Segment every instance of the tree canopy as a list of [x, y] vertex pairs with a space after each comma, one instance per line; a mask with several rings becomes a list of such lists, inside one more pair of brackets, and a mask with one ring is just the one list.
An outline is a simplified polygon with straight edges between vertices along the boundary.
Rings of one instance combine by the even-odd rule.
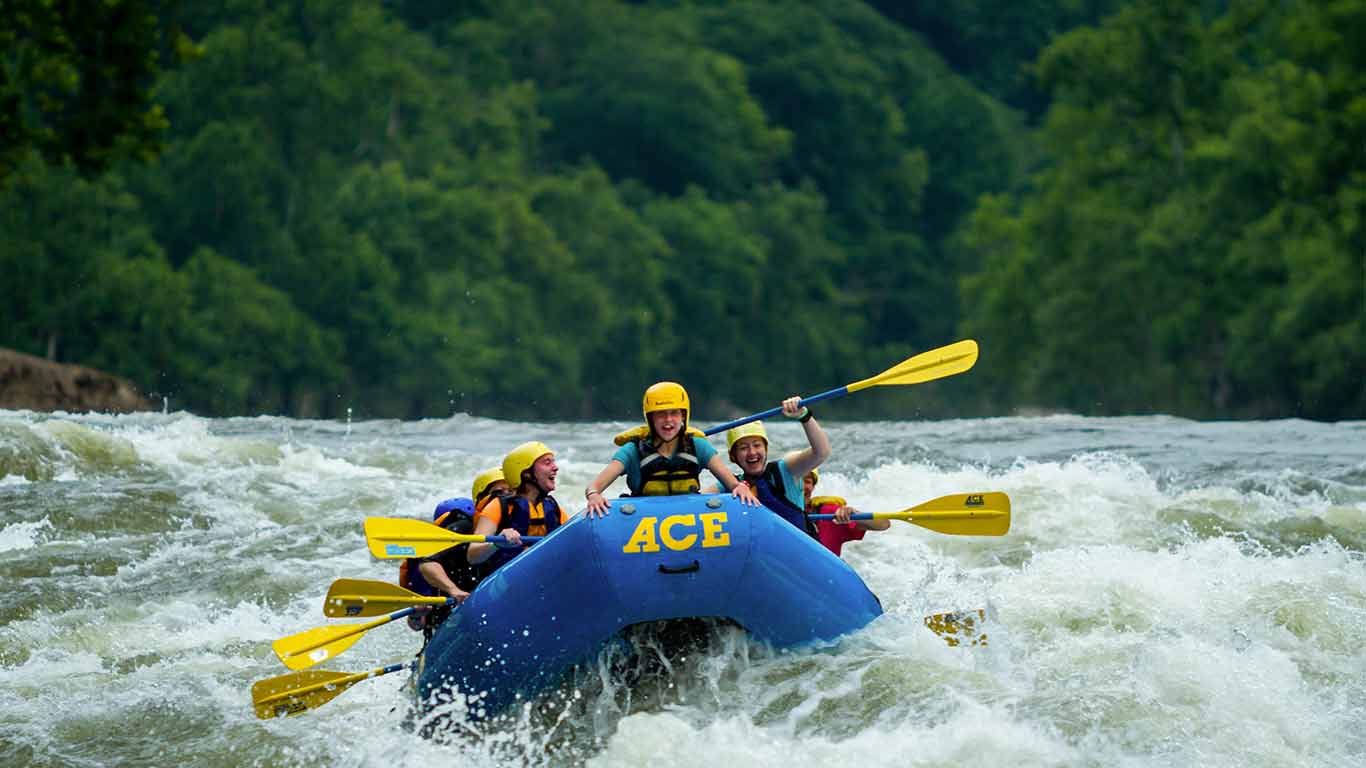
[[841, 414], [1006, 413], [1023, 406], [1100, 413], [1166, 412], [1205, 417], [1366, 415], [1366, 246], [1360, 225], [1366, 202], [1366, 73], [1355, 40], [1366, 39], [1366, 0], [947, 3], [932, 9], [877, 2], [535, 0], [522, 4], [233, 0], [212, 6], [127, 0], [76, 19], [65, 4], [4, 2], [0, 238], [0, 345], [112, 370], [195, 412], [422, 417], [461, 411], [522, 418], [633, 418], [643, 389], [658, 378], [684, 382], [706, 421], [768, 407], [791, 392], [813, 393], [870, 375], [914, 353], [972, 335], [983, 349], [972, 375], [841, 404]]

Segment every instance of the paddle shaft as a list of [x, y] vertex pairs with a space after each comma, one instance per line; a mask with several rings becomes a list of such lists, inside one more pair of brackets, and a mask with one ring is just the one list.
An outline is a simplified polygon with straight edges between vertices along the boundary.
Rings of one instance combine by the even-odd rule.
[[[871, 520], [878, 519], [876, 513], [857, 513], [849, 516], [849, 520], [853, 521], [864, 520]], [[827, 521], [836, 519], [834, 514], [808, 514], [807, 519], [819, 521]]]
[[257, 682], [252, 688], [253, 702], [258, 717], [264, 719], [299, 714], [322, 705], [339, 695], [357, 682], [406, 669], [415, 669], [417, 662], [400, 662], [358, 673], [348, 674], [321, 672], [309, 670]]
[[[413, 537], [408, 537], [409, 540], [449, 542], [453, 547], [464, 543], [489, 543], [497, 545], [509, 545], [507, 538], [501, 535], [492, 535], [482, 536], [470, 534], [452, 534], [445, 538], [434, 536], [425, 538]], [[524, 536], [520, 538], [523, 544], [534, 543], [540, 540], [542, 536]], [[403, 552], [392, 551], [388, 554], [400, 557], [412, 556]]]
[[[272, 646], [278, 658], [290, 669], [299, 670], [308, 668], [340, 654], [357, 641], [361, 635], [373, 629], [409, 615], [426, 606], [410, 606], [371, 621], [357, 624], [316, 628], [275, 641]], [[447, 605], [453, 605], [458, 602], [453, 598], [447, 598]]]
[[[748, 416], [707, 429], [703, 434], [710, 436], [753, 421], [765, 419], [782, 413], [782, 407], [778, 406], [759, 413]], [[826, 400], [850, 394], [848, 386], [843, 386], [799, 401], [799, 406], [805, 406]]]
[[[922, 518], [932, 518], [938, 520], [961, 519], [988, 519], [1000, 516], [1001, 512], [989, 510], [985, 511], [965, 510], [947, 511], [941, 510], [930, 513], [922, 513]], [[915, 512], [906, 512], [880, 513], [857, 513], [850, 515], [849, 520], [899, 519], [914, 522], [915, 518]], [[808, 514], [807, 519], [819, 521], [835, 519], [835, 514]]]
[[[972, 340], [964, 340], [916, 355], [876, 375], [799, 401], [798, 406], [804, 406], [856, 392], [873, 386], [918, 384], [942, 378], [966, 371], [975, 364], [978, 353], [977, 343]], [[751, 422], [779, 414], [783, 411], [780, 406], [707, 429], [704, 434], [708, 436]]]
[[[490, 543], [500, 547], [509, 546], [506, 537], [498, 535], [459, 534], [428, 522], [406, 518], [384, 518], [372, 517], [365, 520], [364, 528], [369, 550], [374, 557], [382, 559], [417, 558], [433, 555], [455, 546], [468, 543]], [[521, 539], [525, 546], [540, 540], [540, 536], [526, 536]]]
[[417, 662], [397, 662], [386, 666], [355, 674], [336, 680], [309, 684], [276, 694], [277, 697], [297, 696], [320, 690], [350, 685], [363, 680], [415, 667]]
[[324, 614], [329, 617], [379, 616], [405, 607], [446, 606], [450, 599], [440, 596], [425, 596], [391, 583], [370, 580], [338, 579], [331, 587], [324, 601]]
[[[946, 495], [905, 510], [890, 512], [854, 513], [850, 520], [899, 519], [941, 533], [952, 535], [995, 536], [1006, 535], [1010, 525], [1010, 498], [1000, 491], [979, 493]], [[819, 521], [836, 519], [833, 514], [810, 514], [807, 518]]]

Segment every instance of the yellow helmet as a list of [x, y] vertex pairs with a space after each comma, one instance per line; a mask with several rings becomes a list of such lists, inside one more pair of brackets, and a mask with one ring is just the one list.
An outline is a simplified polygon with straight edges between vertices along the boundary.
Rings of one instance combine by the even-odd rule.
[[487, 490], [489, 486], [496, 482], [505, 480], [503, 471], [500, 467], [495, 467], [479, 473], [475, 478], [473, 482], [471, 498], [478, 501], [483, 493]]
[[762, 439], [767, 448], [769, 441], [765, 429], [761, 421], [753, 421], [728, 430], [726, 436], [729, 454], [733, 457], [733, 450], [736, 443], [741, 439], [752, 436], [756, 436]]
[[647, 426], [649, 422], [649, 414], [658, 411], [674, 409], [681, 409], [684, 413], [684, 428], [688, 427], [688, 422], [690, 411], [690, 401], [686, 391], [679, 383], [668, 381], [661, 381], [652, 385], [645, 391], [643, 399], [643, 411]]
[[553, 456], [554, 452], [542, 442], [532, 441], [520, 445], [510, 451], [505, 457], [502, 464], [502, 475], [504, 480], [515, 489], [519, 488], [522, 482], [523, 473], [532, 467], [539, 458], [548, 454]]
[[819, 474], [817, 470], [813, 468], [813, 469], [809, 471], [808, 475], [812, 478], [813, 486], [818, 483], [819, 478]]

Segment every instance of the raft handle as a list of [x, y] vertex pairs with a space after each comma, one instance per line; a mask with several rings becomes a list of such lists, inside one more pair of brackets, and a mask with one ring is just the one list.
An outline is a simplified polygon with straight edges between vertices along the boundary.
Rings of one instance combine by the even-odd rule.
[[679, 574], [692, 572], [696, 572], [700, 570], [700, 562], [694, 559], [690, 565], [679, 567], [672, 567], [661, 564], [657, 567], [662, 574]]

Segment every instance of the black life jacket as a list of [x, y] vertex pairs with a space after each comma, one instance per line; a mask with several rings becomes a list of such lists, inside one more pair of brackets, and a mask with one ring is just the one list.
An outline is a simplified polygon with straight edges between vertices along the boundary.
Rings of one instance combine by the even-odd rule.
[[[506, 494], [498, 498], [502, 512], [502, 518], [499, 530], [511, 527], [524, 536], [533, 535], [548, 535], [559, 527], [561, 514], [559, 506], [552, 496], [545, 495], [541, 501], [543, 516], [533, 516], [530, 503], [526, 498], [518, 494]], [[489, 574], [523, 551], [524, 548], [498, 548], [483, 564], [485, 574]], [[533, 526], [539, 527], [544, 526], [544, 532], [528, 533]], [[534, 546], [533, 542], [524, 546]]]
[[[468, 542], [442, 552], [441, 562], [451, 580], [462, 590], [472, 591], [482, 577], [482, 566], [469, 564], [466, 553]], [[420, 570], [421, 558], [405, 558], [400, 567], [398, 583], [405, 588], [422, 595], [431, 596], [438, 594], [437, 590], [426, 581]], [[459, 534], [473, 534], [474, 519], [458, 510], [450, 510], [434, 520], [433, 524]]]
[[[456, 586], [467, 592], [472, 592], [487, 572], [484, 564], [470, 564], [467, 558], [468, 543], [463, 543], [442, 551], [434, 561], [439, 563]], [[439, 592], [427, 582], [420, 569], [421, 559], [407, 557], [400, 566], [399, 584], [412, 591], [429, 596], [440, 596]], [[475, 523], [473, 519], [459, 510], [450, 510], [434, 520], [434, 524], [458, 534], [472, 534]], [[422, 617], [420, 625], [424, 635], [424, 649], [440, 625], [450, 616], [452, 609], [449, 605], [432, 606]]]
[[685, 433], [679, 436], [679, 443], [673, 455], [668, 458], [659, 453], [653, 442], [653, 435], [633, 440], [640, 458], [640, 476], [639, 485], [631, 485], [628, 477], [628, 485], [632, 496], [665, 496], [697, 493], [700, 489], [700, 477], [702, 466], [697, 458], [693, 438]]
[[795, 506], [785, 495], [785, 486], [777, 460], [768, 463], [761, 475], [756, 478], [747, 476], [742, 477], [750, 485], [761, 504], [809, 535], [819, 540], [819, 532], [817, 524], [808, 518], [806, 510]]

